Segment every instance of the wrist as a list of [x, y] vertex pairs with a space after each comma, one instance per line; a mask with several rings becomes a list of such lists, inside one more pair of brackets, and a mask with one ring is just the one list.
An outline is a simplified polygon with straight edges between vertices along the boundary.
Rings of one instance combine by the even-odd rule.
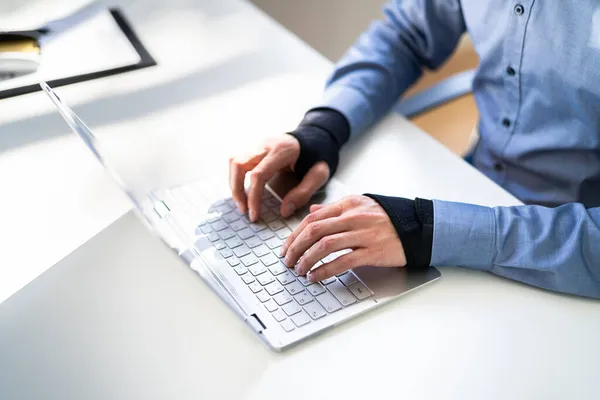
[[433, 226], [434, 220], [433, 205], [432, 201], [418, 198], [414, 200], [370, 194], [364, 194], [379, 203], [388, 216], [398, 235], [403, 247], [407, 263], [407, 267], [413, 267], [420, 268], [429, 266], [431, 262], [432, 247], [433, 241]]
[[308, 111], [301, 122], [296, 129], [288, 134], [294, 137], [299, 142], [299, 156], [295, 164], [294, 169], [297, 178], [301, 180], [312, 167], [317, 163], [323, 161], [328, 165], [330, 173], [330, 177], [334, 175], [339, 162], [339, 153], [342, 145], [348, 140], [349, 134], [349, 126], [345, 117], [335, 110], [323, 108], [319, 108]]

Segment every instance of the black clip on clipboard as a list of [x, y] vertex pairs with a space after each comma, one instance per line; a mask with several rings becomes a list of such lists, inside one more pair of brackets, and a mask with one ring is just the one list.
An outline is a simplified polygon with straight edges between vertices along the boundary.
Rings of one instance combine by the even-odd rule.
[[[140, 59], [138, 63], [114, 68], [61, 78], [48, 81], [48, 84], [53, 87], [59, 87], [92, 80], [105, 77], [129, 72], [158, 65], [156, 61], [145, 47], [134, 31], [132, 27], [118, 8], [109, 8], [108, 11], [114, 19], [116, 23], [138, 54]], [[42, 90], [38, 84], [32, 84], [4, 90], [0, 90], [0, 99], [8, 98], [36, 92]], [[31, 37], [39, 41], [43, 44], [44, 36], [53, 33], [51, 28], [45, 27], [35, 31], [11, 32], [14, 34]], [[82, 15], [90, 13], [98, 9], [88, 9], [82, 10], [78, 13]]]

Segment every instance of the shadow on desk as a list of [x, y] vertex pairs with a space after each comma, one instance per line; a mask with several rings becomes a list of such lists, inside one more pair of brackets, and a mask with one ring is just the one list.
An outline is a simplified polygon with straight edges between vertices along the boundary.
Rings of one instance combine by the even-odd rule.
[[[290, 71], [290, 65], [266, 65], [261, 61], [265, 59], [258, 53], [249, 51], [212, 66], [166, 82], [152, 85], [137, 91], [97, 99], [77, 106], [76, 111], [93, 130], [101, 126], [141, 118], [153, 113], [180, 106], [186, 103], [231, 91], [248, 83]], [[0, 125], [0, 153], [36, 142], [46, 140], [69, 133], [58, 112], [48, 113], [20, 120], [13, 121]], [[148, 80], [152, 80], [152, 75], [148, 75]]]

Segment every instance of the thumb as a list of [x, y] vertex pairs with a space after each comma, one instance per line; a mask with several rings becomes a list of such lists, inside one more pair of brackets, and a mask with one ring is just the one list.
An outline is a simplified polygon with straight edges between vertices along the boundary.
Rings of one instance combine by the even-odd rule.
[[289, 192], [283, 199], [280, 212], [283, 217], [286, 218], [292, 215], [297, 209], [302, 207], [307, 204], [310, 199], [314, 194], [318, 190], [328, 181], [330, 172], [329, 167], [326, 162], [318, 162], [307, 172], [300, 184], [291, 190]]

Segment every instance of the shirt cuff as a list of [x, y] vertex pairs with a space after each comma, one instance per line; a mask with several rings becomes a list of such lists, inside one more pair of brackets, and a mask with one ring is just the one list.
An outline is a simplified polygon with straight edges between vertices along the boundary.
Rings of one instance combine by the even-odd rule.
[[289, 134], [297, 139], [300, 145], [300, 154], [294, 166], [294, 173], [300, 182], [308, 172], [317, 162], [325, 161], [329, 167], [330, 177], [335, 174], [339, 161], [339, 153], [342, 146], [349, 138], [349, 126], [348, 122], [344, 116], [335, 110], [324, 108], [313, 108], [307, 112], [305, 116], [297, 128]]
[[374, 113], [367, 101], [361, 92], [351, 87], [338, 85], [329, 87], [325, 90], [322, 102], [316, 106], [334, 109], [344, 115], [348, 121], [350, 129], [350, 137], [353, 137], [365, 131], [374, 121]]
[[403, 247], [407, 263], [406, 268], [422, 268], [430, 266], [432, 243], [434, 217], [434, 213], [432, 201], [418, 198], [413, 200], [397, 197], [392, 197], [370, 194], [366, 193], [365, 196], [372, 198], [382, 207], [388, 216], [398, 235]]
[[496, 252], [495, 215], [491, 208], [469, 204], [434, 200], [434, 212], [435, 216], [433, 232], [432, 252], [431, 265], [440, 266], [458, 266], [489, 271], [492, 267]]

